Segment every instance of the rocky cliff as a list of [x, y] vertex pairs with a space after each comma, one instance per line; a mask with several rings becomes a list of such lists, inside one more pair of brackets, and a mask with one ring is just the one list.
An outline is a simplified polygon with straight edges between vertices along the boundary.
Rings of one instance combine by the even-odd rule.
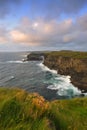
[[85, 90], [87, 93], [87, 52], [74, 52], [70, 51], [66, 52], [63, 51], [59, 52], [54, 52], [46, 53], [44, 56], [44, 64], [50, 68], [50, 69], [54, 69], [58, 71], [59, 74], [66, 75], [70, 75], [71, 77], [71, 82], [80, 89], [83, 90]]
[[36, 60], [40, 61], [38, 60], [43, 60], [43, 56], [44, 54], [40, 52], [41, 53], [37, 52], [33, 52], [27, 55], [27, 59], [25, 60], [30, 61], [38, 61]]

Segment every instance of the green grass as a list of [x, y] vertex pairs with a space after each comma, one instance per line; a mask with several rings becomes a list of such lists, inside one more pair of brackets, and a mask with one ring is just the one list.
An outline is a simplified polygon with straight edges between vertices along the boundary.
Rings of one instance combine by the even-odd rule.
[[83, 59], [87, 59], [87, 52], [83, 52], [75, 51], [55, 51], [51, 52], [47, 52], [46, 51], [45, 56], [58, 57], [58, 56], [69, 57]]
[[26, 92], [23, 90], [15, 88], [15, 89], [4, 88], [0, 88], [0, 130], [87, 130], [87, 98], [78, 98], [70, 100], [57, 100], [49, 102], [47, 101], [41, 96], [35, 93], [31, 94]]

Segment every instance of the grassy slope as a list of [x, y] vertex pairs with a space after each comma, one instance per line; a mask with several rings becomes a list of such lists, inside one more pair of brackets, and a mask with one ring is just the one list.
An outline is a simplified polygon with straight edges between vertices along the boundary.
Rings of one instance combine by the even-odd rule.
[[24, 91], [25, 90], [16, 89], [12, 89], [0, 88], [0, 130], [87, 130], [87, 98], [80, 98], [69, 100], [58, 100], [50, 102], [44, 100], [44, 98], [35, 93], [34, 94], [30, 94]]
[[87, 52], [83, 52], [73, 51], [54, 51], [52, 52], [46, 52], [45, 55], [47, 55], [48, 57], [48, 55], [52, 57], [59, 57], [57, 56], [69, 57], [83, 59], [87, 59]]

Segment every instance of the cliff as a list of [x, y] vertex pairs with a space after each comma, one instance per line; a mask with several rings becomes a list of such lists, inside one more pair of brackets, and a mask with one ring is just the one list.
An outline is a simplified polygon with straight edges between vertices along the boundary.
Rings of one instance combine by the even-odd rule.
[[36, 93], [29, 93], [23, 90], [19, 89], [0, 88], [0, 130], [43, 130], [41, 129], [46, 130], [87, 130], [87, 98], [78, 98], [70, 100], [58, 100], [49, 102], [44, 99], [43, 97]]
[[51, 52], [45, 53], [44, 58], [44, 64], [50, 68], [50, 69], [54, 69], [58, 71], [59, 74], [66, 75], [70, 75], [71, 77], [71, 82], [77, 87], [82, 90], [85, 90], [87, 93], [87, 52], [81, 52], [65, 51], [60, 51], [58, 52]]
[[38, 61], [43, 60], [43, 56], [44, 54], [40, 52], [33, 52], [27, 55], [27, 59], [25, 60], [30, 61]]

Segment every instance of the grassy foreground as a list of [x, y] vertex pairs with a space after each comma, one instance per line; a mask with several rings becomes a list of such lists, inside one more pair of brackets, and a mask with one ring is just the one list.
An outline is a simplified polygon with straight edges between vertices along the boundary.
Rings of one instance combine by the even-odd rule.
[[87, 98], [78, 98], [70, 100], [57, 100], [49, 102], [45, 100], [42, 96], [40, 96], [36, 93], [30, 94], [20, 89], [16, 89], [0, 88], [0, 130], [87, 130]]

